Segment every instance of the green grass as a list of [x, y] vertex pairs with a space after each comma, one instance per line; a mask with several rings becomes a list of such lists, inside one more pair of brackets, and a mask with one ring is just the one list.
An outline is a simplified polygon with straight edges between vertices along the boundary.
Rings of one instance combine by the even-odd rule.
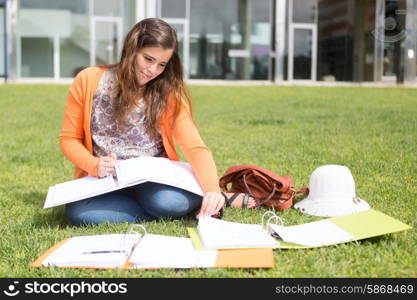
[[[68, 86], [50, 85], [2, 85], [0, 89], [0, 106], [0, 277], [417, 277], [416, 203], [417, 187], [417, 90], [401, 88], [289, 87], [268, 86], [225, 87], [191, 86], [195, 107], [195, 115], [202, 137], [213, 152], [220, 176], [230, 165], [248, 163], [263, 166], [281, 175], [291, 174], [297, 187], [307, 184], [312, 171], [323, 164], [341, 164], [349, 167], [355, 179], [358, 195], [374, 208], [413, 226], [411, 230], [352, 243], [307, 250], [274, 250], [276, 267], [272, 269], [203, 269], [181, 270], [103, 270], [40, 268], [30, 268], [29, 264], [48, 248], [63, 238], [80, 235], [124, 232], [128, 224], [73, 227], [65, 219], [62, 207], [42, 209], [48, 186], [71, 179], [73, 166], [61, 154], [58, 145], [58, 137]], [[146, 222], [147, 232], [187, 237], [186, 227], [197, 225], [194, 219], [169, 221]], [[259, 223], [264, 209], [248, 211], [228, 208], [223, 219], [247, 223]], [[289, 225], [320, 219], [289, 209], [279, 214]]]

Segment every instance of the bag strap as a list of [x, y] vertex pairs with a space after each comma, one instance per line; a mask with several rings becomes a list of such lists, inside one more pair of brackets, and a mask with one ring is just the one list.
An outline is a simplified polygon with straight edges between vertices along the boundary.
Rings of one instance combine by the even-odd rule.
[[276, 184], [274, 181], [272, 191], [269, 196], [268, 196], [264, 199], [256, 199], [252, 191], [248, 185], [246, 179], [246, 173], [243, 177], [244, 184], [250, 195], [254, 198], [259, 201], [259, 205], [261, 205], [266, 202], [270, 200], [274, 195], [276, 191]]
[[299, 195], [303, 196], [307, 196], [309, 193], [309, 187], [307, 186], [302, 186], [296, 193], [297, 197]]
[[279, 191], [284, 192], [285, 192], [292, 188], [292, 182], [291, 177], [287, 175], [285, 176], [280, 176], [273, 172], [268, 169], [258, 166], [254, 165], [250, 165], [252, 169], [257, 170], [257, 171], [262, 173], [276, 181], [281, 183], [281, 187], [279, 187]]
[[225, 173], [220, 179], [219, 184], [221, 188], [225, 188], [225, 187], [231, 180], [231, 179], [237, 172], [248, 169], [256, 170], [270, 177], [274, 180], [280, 182], [282, 186], [278, 189], [285, 192], [293, 188], [292, 183], [291, 177], [287, 175], [285, 176], [280, 176], [269, 170], [265, 168], [256, 165], [248, 164], [244, 164], [242, 165], [238, 165], [232, 166], [227, 169]]

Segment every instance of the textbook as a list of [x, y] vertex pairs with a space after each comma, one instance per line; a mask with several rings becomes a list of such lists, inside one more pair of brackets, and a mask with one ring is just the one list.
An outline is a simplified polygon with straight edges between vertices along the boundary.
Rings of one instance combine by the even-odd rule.
[[158, 157], [138, 157], [130, 159], [118, 161], [115, 168], [115, 176], [109, 176], [104, 178], [100, 178], [89, 176], [54, 185], [49, 187], [46, 199], [43, 208], [49, 208], [84, 199], [109, 192], [149, 181], [177, 187], [199, 195], [203, 195], [202, 190], [189, 164], [184, 162], [172, 161], [166, 158]]
[[204, 250], [195, 249], [190, 238], [148, 234], [145, 229], [144, 234], [133, 233], [78, 236], [62, 240], [49, 249], [31, 264], [31, 267], [91, 268], [106, 269], [116, 268], [135, 269], [176, 268], [180, 269], [193, 268], [218, 268], [222, 267], [245, 268], [273, 268], [274, 264], [272, 249], [242, 249], [230, 251]]
[[[262, 225], [252, 224], [258, 229], [251, 231], [245, 231], [248, 224], [244, 224], [234, 223], [234, 232], [242, 232], [235, 235], [233, 243], [235, 247], [246, 245], [251, 241], [254, 241], [260, 237], [253, 237], [263, 230], [263, 236], [266, 232], [271, 236], [279, 243], [279, 246], [274, 248], [288, 249], [292, 248], [297, 249], [310, 248], [333, 245], [343, 243], [374, 237], [410, 229], [413, 228], [383, 213], [373, 209], [369, 210], [347, 215], [325, 219], [308, 223], [290, 226], [284, 226], [282, 219], [277, 216], [270, 210], [262, 216]], [[213, 245], [206, 241], [217, 240], [214, 245], [217, 247], [231, 246], [223, 232], [230, 226], [217, 222], [217, 233], [207, 231], [205, 232], [195, 228], [188, 228], [189, 234], [196, 249], [210, 249]], [[265, 218], [268, 214], [272, 215], [264, 222]]]

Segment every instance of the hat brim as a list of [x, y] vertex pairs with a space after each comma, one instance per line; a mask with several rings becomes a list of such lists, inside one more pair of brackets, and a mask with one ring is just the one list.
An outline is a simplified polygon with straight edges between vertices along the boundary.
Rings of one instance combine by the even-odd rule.
[[333, 217], [351, 214], [363, 211], [370, 209], [370, 205], [365, 201], [360, 198], [357, 204], [352, 201], [331, 201], [333, 202], [315, 201], [307, 198], [300, 201], [295, 204], [294, 208], [300, 211], [300, 212], [315, 216], [329, 217]]

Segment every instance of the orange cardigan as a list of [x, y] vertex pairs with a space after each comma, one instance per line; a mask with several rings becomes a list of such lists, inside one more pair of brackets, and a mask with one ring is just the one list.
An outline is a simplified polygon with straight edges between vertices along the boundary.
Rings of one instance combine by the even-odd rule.
[[[59, 138], [61, 150], [68, 159], [76, 166], [74, 176], [78, 178], [89, 175], [97, 176], [97, 172], [98, 158], [93, 156], [93, 148], [90, 127], [91, 116], [93, 97], [95, 93], [102, 75], [105, 70], [105, 67], [89, 67], [80, 72], [74, 80], [69, 90], [63, 120], [62, 127]], [[173, 126], [170, 126], [169, 117], [169, 113], [167, 113], [162, 121], [161, 135], [165, 149], [170, 160], [179, 160], [174, 144], [174, 139], [184, 154], [185, 157], [189, 162], [204, 192], [213, 191], [220, 191], [217, 174], [217, 170], [211, 153], [202, 140], [198, 132], [195, 124], [189, 112], [188, 106], [184, 103], [181, 107], [180, 112]]]

